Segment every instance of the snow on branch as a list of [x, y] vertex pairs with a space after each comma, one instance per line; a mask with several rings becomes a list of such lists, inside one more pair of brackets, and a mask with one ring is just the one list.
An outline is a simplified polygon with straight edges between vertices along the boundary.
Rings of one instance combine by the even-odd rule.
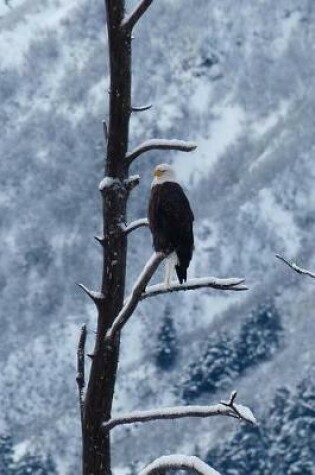
[[80, 409], [81, 419], [81, 425], [83, 428], [84, 406], [84, 402], [83, 393], [85, 385], [85, 348], [87, 333], [87, 328], [85, 324], [81, 328], [80, 336], [78, 345], [77, 354], [77, 373], [76, 380], [78, 388], [79, 396]]
[[171, 139], [173, 140], [161, 139], [152, 139], [146, 141], [141, 144], [131, 152], [127, 153], [126, 157], [129, 163], [130, 163], [139, 156], [144, 153], [151, 150], [176, 150], [180, 151], [189, 152], [194, 150], [198, 147], [194, 142], [190, 142], [181, 140]]
[[124, 183], [125, 187], [128, 192], [132, 191], [138, 184], [139, 186], [140, 180], [140, 176], [138, 175], [133, 175], [124, 180]]
[[147, 218], [142, 218], [132, 222], [124, 228], [125, 235], [126, 234], [128, 234], [133, 231], [139, 228], [139, 227], [148, 226], [149, 226], [149, 223]]
[[102, 300], [104, 300], [104, 295], [100, 292], [95, 291], [88, 289], [85, 285], [81, 283], [77, 283], [77, 284], [90, 298], [95, 304], [97, 306], [99, 305]]
[[157, 284], [147, 287], [141, 296], [141, 300], [151, 297], [167, 293], [182, 291], [195, 290], [201, 288], [210, 288], [223, 290], [238, 291], [244, 291], [249, 289], [246, 285], [242, 285], [246, 279], [242, 278], [231, 278], [221, 279], [213, 277], [206, 277], [204, 278], [196, 278], [187, 280], [184, 284], [180, 284], [177, 282], [171, 282], [170, 286], [166, 287], [164, 283]]
[[140, 19], [149, 7], [152, 4], [153, 0], [141, 0], [130, 14], [126, 16], [122, 23], [122, 28], [124, 28], [130, 31], [131, 31], [136, 24]]
[[162, 456], [156, 459], [142, 470], [140, 471], [139, 475], [160, 475], [168, 470], [187, 470], [196, 472], [199, 475], [220, 475], [220, 473], [208, 465], [196, 456], [190, 456], [178, 454], [168, 455]]
[[148, 261], [144, 268], [140, 274], [129, 296], [126, 300], [121, 310], [110, 328], [107, 333], [107, 340], [113, 340], [115, 336], [122, 328], [127, 322], [133, 313], [137, 306], [146, 287], [146, 286], [157, 269], [160, 263], [164, 260], [165, 256], [162, 252], [155, 252]]
[[235, 400], [237, 395], [237, 391], [232, 391], [232, 392], [228, 401], [221, 401], [221, 403], [220, 404], [226, 407], [231, 409], [236, 415], [236, 417], [249, 423], [255, 425], [257, 424], [257, 421], [251, 410], [246, 406], [241, 405], [239, 404], [235, 404]]
[[235, 404], [236, 391], [233, 391], [228, 402], [223, 401], [219, 404], [209, 406], [193, 405], [168, 407], [155, 410], [137, 411], [128, 414], [123, 414], [119, 417], [115, 417], [107, 421], [102, 424], [102, 429], [108, 431], [119, 425], [125, 425], [135, 423], [139, 423], [158, 420], [171, 420], [190, 417], [207, 418], [215, 416], [226, 416], [242, 420], [253, 425], [258, 424], [251, 410], [246, 406]]
[[133, 106], [131, 109], [132, 112], [140, 112], [150, 110], [153, 106], [152, 104], [148, 104], [148, 105], [137, 107]]
[[[213, 277], [199, 278], [188, 280], [185, 284], [173, 283], [168, 287], [163, 283], [146, 287], [159, 265], [166, 256], [160, 252], [153, 254], [144, 268], [137, 280], [129, 296], [125, 301], [121, 310], [108, 331], [107, 336], [108, 340], [113, 340], [117, 332], [119, 332], [129, 319], [140, 301], [152, 296], [179, 291], [194, 290], [208, 287], [223, 290], [228, 290], [239, 291], [248, 290], [248, 286], [242, 285], [245, 279], [241, 278], [218, 279]], [[133, 225], [131, 231], [137, 227]]]
[[274, 255], [280, 260], [282, 261], [295, 271], [300, 274], [306, 275], [312, 278], [315, 278], [315, 273], [312, 272], [308, 270], [298, 266], [297, 264], [286, 259], [278, 254]]
[[120, 187], [121, 186], [121, 182], [118, 178], [108, 177], [110, 176], [105, 176], [101, 181], [99, 184], [99, 191], [103, 192], [104, 191], [109, 188], [116, 186]]

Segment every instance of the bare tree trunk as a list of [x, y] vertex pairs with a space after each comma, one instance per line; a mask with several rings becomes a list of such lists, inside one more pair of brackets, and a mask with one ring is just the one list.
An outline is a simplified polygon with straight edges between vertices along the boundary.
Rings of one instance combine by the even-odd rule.
[[[127, 234], [148, 222], [143, 219], [126, 227], [126, 210], [129, 191], [139, 182], [139, 178], [128, 179], [129, 167], [133, 160], [149, 150], [178, 150], [187, 152], [196, 149], [195, 143], [178, 140], [150, 139], [141, 144], [133, 151], [128, 154], [129, 118], [132, 110], [136, 111], [147, 110], [149, 106], [131, 108], [131, 36], [133, 28], [154, 0], [140, 0], [131, 13], [125, 17], [125, 0], [104, 0], [106, 5], [110, 70], [110, 90], [109, 125], [104, 127], [107, 143], [107, 153], [105, 161], [105, 176], [100, 186], [103, 204], [103, 235], [96, 238], [103, 245], [103, 266], [101, 292], [92, 292], [80, 283], [83, 289], [95, 303], [98, 313], [96, 338], [87, 388], [84, 396], [85, 377], [84, 370], [84, 360], [86, 328], [82, 326], [78, 352], [78, 369], [77, 380], [82, 424], [83, 454], [82, 459], [83, 475], [111, 475], [110, 430], [104, 430], [106, 423], [112, 419], [111, 414], [118, 363], [120, 332], [142, 299], [163, 293], [207, 287], [234, 290], [247, 290], [243, 279], [235, 278], [222, 280], [213, 278], [193, 279], [184, 286], [172, 285], [169, 289], [153, 286], [145, 292], [147, 285], [159, 264], [166, 257], [161, 253], [154, 253], [139, 277], [124, 305], [126, 268]], [[234, 399], [230, 400], [228, 414], [245, 419], [236, 407], [232, 407]]]
[[95, 299], [98, 310], [97, 334], [84, 407], [83, 432], [83, 475], [111, 475], [110, 435], [105, 433], [101, 429], [102, 422], [110, 418], [118, 362], [119, 342], [119, 335], [112, 344], [106, 343], [105, 338], [106, 333], [123, 304], [125, 286], [127, 238], [120, 224], [126, 221], [126, 208], [128, 193], [124, 181], [128, 176], [128, 163], [125, 158], [127, 153], [129, 121], [131, 106], [130, 102], [131, 86], [131, 33], [126, 29], [121, 28], [124, 15], [124, 0], [106, 0], [109, 53], [110, 65], [110, 102], [107, 151], [105, 170], [105, 175], [115, 179], [115, 187], [111, 186], [105, 187], [102, 192], [103, 204], [103, 272], [100, 298]]

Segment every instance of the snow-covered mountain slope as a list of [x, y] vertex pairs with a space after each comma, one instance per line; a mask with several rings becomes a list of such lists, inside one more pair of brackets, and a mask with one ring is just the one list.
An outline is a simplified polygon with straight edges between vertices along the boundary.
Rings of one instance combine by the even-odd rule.
[[[315, 12], [312, 0], [290, 0], [247, 2], [239, 0], [161, 0], [154, 3], [135, 31], [133, 62], [133, 94], [135, 106], [153, 102], [153, 110], [132, 116], [130, 148], [147, 138], [176, 138], [197, 141], [198, 149], [192, 154], [151, 153], [135, 162], [132, 172], [141, 174], [142, 183], [130, 198], [129, 219], [145, 216], [152, 169], [159, 161], [172, 161], [189, 194], [196, 216], [196, 249], [189, 275], [245, 276], [251, 291], [228, 295], [208, 290], [143, 302], [124, 332], [115, 411], [181, 401], [180, 385], [189, 371], [189, 365], [198, 360], [209, 338], [225, 330], [232, 336], [240, 330], [243, 319], [258, 303], [272, 298], [281, 317], [284, 340], [272, 358], [232, 378], [225, 388], [213, 395], [200, 394], [200, 401], [221, 400], [232, 387], [239, 390], [239, 397], [259, 415], [264, 413], [278, 386], [295, 386], [314, 364], [314, 281], [294, 274], [273, 257], [278, 252], [298, 260], [303, 266], [315, 269], [314, 235], [315, 121], [315, 97], [312, 86], [315, 70]], [[0, 355], [2, 367], [0, 378], [0, 428], [12, 432], [16, 441], [43, 453], [52, 452], [64, 475], [74, 473], [79, 462], [80, 434], [75, 377], [76, 340], [81, 323], [88, 322], [92, 347], [95, 310], [74, 285], [79, 280], [96, 289], [100, 279], [100, 253], [92, 238], [100, 230], [100, 202], [97, 186], [102, 174], [104, 152], [101, 120], [106, 117], [108, 78], [104, 5], [102, 1], [12, 0], [9, 7], [0, 4], [1, 123], [0, 200], [0, 278], [1, 310]], [[235, 427], [232, 421], [159, 423], [139, 428], [115, 429], [114, 461], [121, 470], [138, 461], [140, 465], [165, 452], [194, 452], [197, 445], [205, 453], [214, 439]], [[157, 368], [155, 358], [158, 330], [168, 304], [175, 327], [179, 350], [176, 360], [169, 372]], [[142, 229], [130, 236], [128, 281], [129, 286], [151, 251], [149, 231]]]

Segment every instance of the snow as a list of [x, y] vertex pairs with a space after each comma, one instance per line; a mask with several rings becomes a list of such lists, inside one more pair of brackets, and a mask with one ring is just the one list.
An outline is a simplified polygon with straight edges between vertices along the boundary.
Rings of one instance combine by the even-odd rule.
[[[24, 55], [32, 40], [37, 34], [38, 38], [44, 30], [55, 29], [57, 30], [61, 21], [71, 15], [71, 10], [78, 6], [78, 2], [74, 0], [61, 0], [57, 8], [53, 1], [49, 6], [45, 3], [41, 8], [37, 8], [30, 13], [24, 14], [21, 21], [17, 22], [14, 29], [4, 29], [1, 34], [0, 52], [1, 64], [2, 68], [20, 65], [24, 58]], [[23, 2], [16, 2], [15, 8], [23, 7]]]
[[222, 279], [214, 277], [205, 277], [201, 278], [195, 278], [187, 280], [186, 283], [180, 284], [176, 281], [171, 281], [169, 286], [167, 286], [163, 283], [155, 284], [147, 287], [141, 298], [145, 298], [163, 293], [178, 291], [185, 291], [208, 287], [213, 288], [218, 288], [222, 290], [247, 290], [247, 286], [243, 285], [244, 279], [242, 278], [230, 278]]
[[301, 12], [295, 11], [290, 14], [284, 19], [282, 21], [280, 30], [280, 34], [274, 41], [272, 46], [273, 56], [277, 57], [281, 56], [289, 46], [289, 43], [294, 32], [297, 28], [301, 19]]
[[16, 8], [23, 4], [26, 0], [8, 0], [7, 5], [5, 1], [6, 0], [4, 0], [0, 2], [0, 17], [2, 17], [10, 13], [11, 13], [12, 8]]
[[14, 446], [14, 461], [17, 461], [25, 455], [29, 450], [30, 444], [31, 446], [30, 440], [25, 440], [19, 443]]
[[174, 121], [176, 121], [180, 120], [181, 116], [181, 114], [177, 107], [176, 107], [175, 103], [170, 101], [163, 104], [163, 106], [162, 113], [160, 113], [157, 119], [157, 125], [160, 131], [164, 133], [167, 133], [170, 129], [174, 123]]
[[[184, 406], [177, 406], [160, 408], [152, 410], [136, 411], [114, 417], [109, 421], [109, 426], [116, 421], [123, 421], [124, 424], [157, 419], [178, 418], [185, 416], [190, 417], [207, 417], [221, 414], [230, 413], [230, 408], [220, 404], [215, 405], [209, 406], [196, 405], [192, 406], [188, 405]], [[103, 426], [106, 427], [106, 422]]]
[[187, 468], [200, 474], [201, 475], [221, 475], [211, 467], [195, 456], [190, 456], [177, 454], [175, 455], [167, 455], [159, 457], [142, 470], [140, 471], [139, 475], [149, 475], [153, 471], [158, 473], [163, 472], [170, 468], [183, 469]]
[[287, 116], [291, 102], [290, 100], [284, 100], [280, 102], [278, 109], [274, 110], [266, 117], [260, 120], [258, 119], [255, 120], [252, 126], [252, 130], [254, 134], [256, 134], [258, 138], [264, 135], [277, 125], [279, 121]]
[[206, 113], [208, 108], [209, 108], [209, 102], [211, 94], [211, 89], [210, 89], [208, 84], [202, 82], [197, 85], [190, 99], [193, 108], [200, 113]]
[[115, 185], [121, 185], [120, 179], [107, 176], [105, 176], [101, 181], [99, 185], [99, 191], [103, 191], [107, 188], [109, 188]]
[[134, 182], [138, 182], [140, 179], [140, 175], [131, 175], [130, 177], [125, 180], [124, 181], [125, 184], [128, 185]]
[[247, 421], [255, 425], [257, 424], [257, 421], [251, 410], [246, 406], [244, 406], [240, 404], [234, 404], [234, 406], [242, 418]]
[[88, 296], [94, 300], [99, 300], [104, 299], [104, 295], [102, 292], [96, 291], [91, 290], [87, 288], [84, 284], [80, 283], [78, 285]]
[[260, 210], [261, 216], [275, 232], [284, 243], [286, 252], [291, 255], [296, 255], [300, 246], [300, 238], [299, 231], [290, 211], [286, 209], [278, 202], [270, 189], [264, 188], [259, 192], [260, 204]]
[[139, 219], [134, 221], [129, 224], [125, 227], [124, 226], [124, 230], [125, 232], [129, 232], [132, 230], [137, 228], [141, 226], [148, 226], [148, 219], [146, 218], [141, 218]]
[[276, 257], [284, 262], [290, 267], [297, 272], [297, 273], [306, 275], [312, 278], [315, 278], [315, 273], [312, 272], [308, 270], [297, 265], [296, 263], [288, 261], [288, 260], [281, 256], [277, 254], [276, 253]]
[[208, 137], [202, 137], [198, 138], [198, 150], [193, 158], [189, 157], [184, 159], [174, 161], [174, 166], [178, 179], [187, 186], [189, 184], [195, 186], [201, 178], [206, 178], [209, 172], [218, 159], [222, 156], [229, 146], [235, 142], [242, 132], [245, 119], [245, 113], [241, 106], [234, 104], [223, 104], [213, 108], [213, 112], [216, 118], [211, 121], [209, 133]]
[[135, 158], [146, 151], [162, 149], [171, 150], [171, 149], [176, 150], [187, 152], [193, 151], [197, 148], [197, 144], [194, 142], [185, 141], [176, 139], [149, 139], [142, 143], [131, 152], [127, 153], [127, 157], [131, 160]]

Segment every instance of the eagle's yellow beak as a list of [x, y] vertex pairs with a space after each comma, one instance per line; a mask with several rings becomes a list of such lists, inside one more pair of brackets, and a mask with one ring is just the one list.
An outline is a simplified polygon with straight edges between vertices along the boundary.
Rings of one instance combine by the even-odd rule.
[[158, 169], [154, 171], [154, 177], [161, 177], [163, 173], [164, 172], [160, 170]]

